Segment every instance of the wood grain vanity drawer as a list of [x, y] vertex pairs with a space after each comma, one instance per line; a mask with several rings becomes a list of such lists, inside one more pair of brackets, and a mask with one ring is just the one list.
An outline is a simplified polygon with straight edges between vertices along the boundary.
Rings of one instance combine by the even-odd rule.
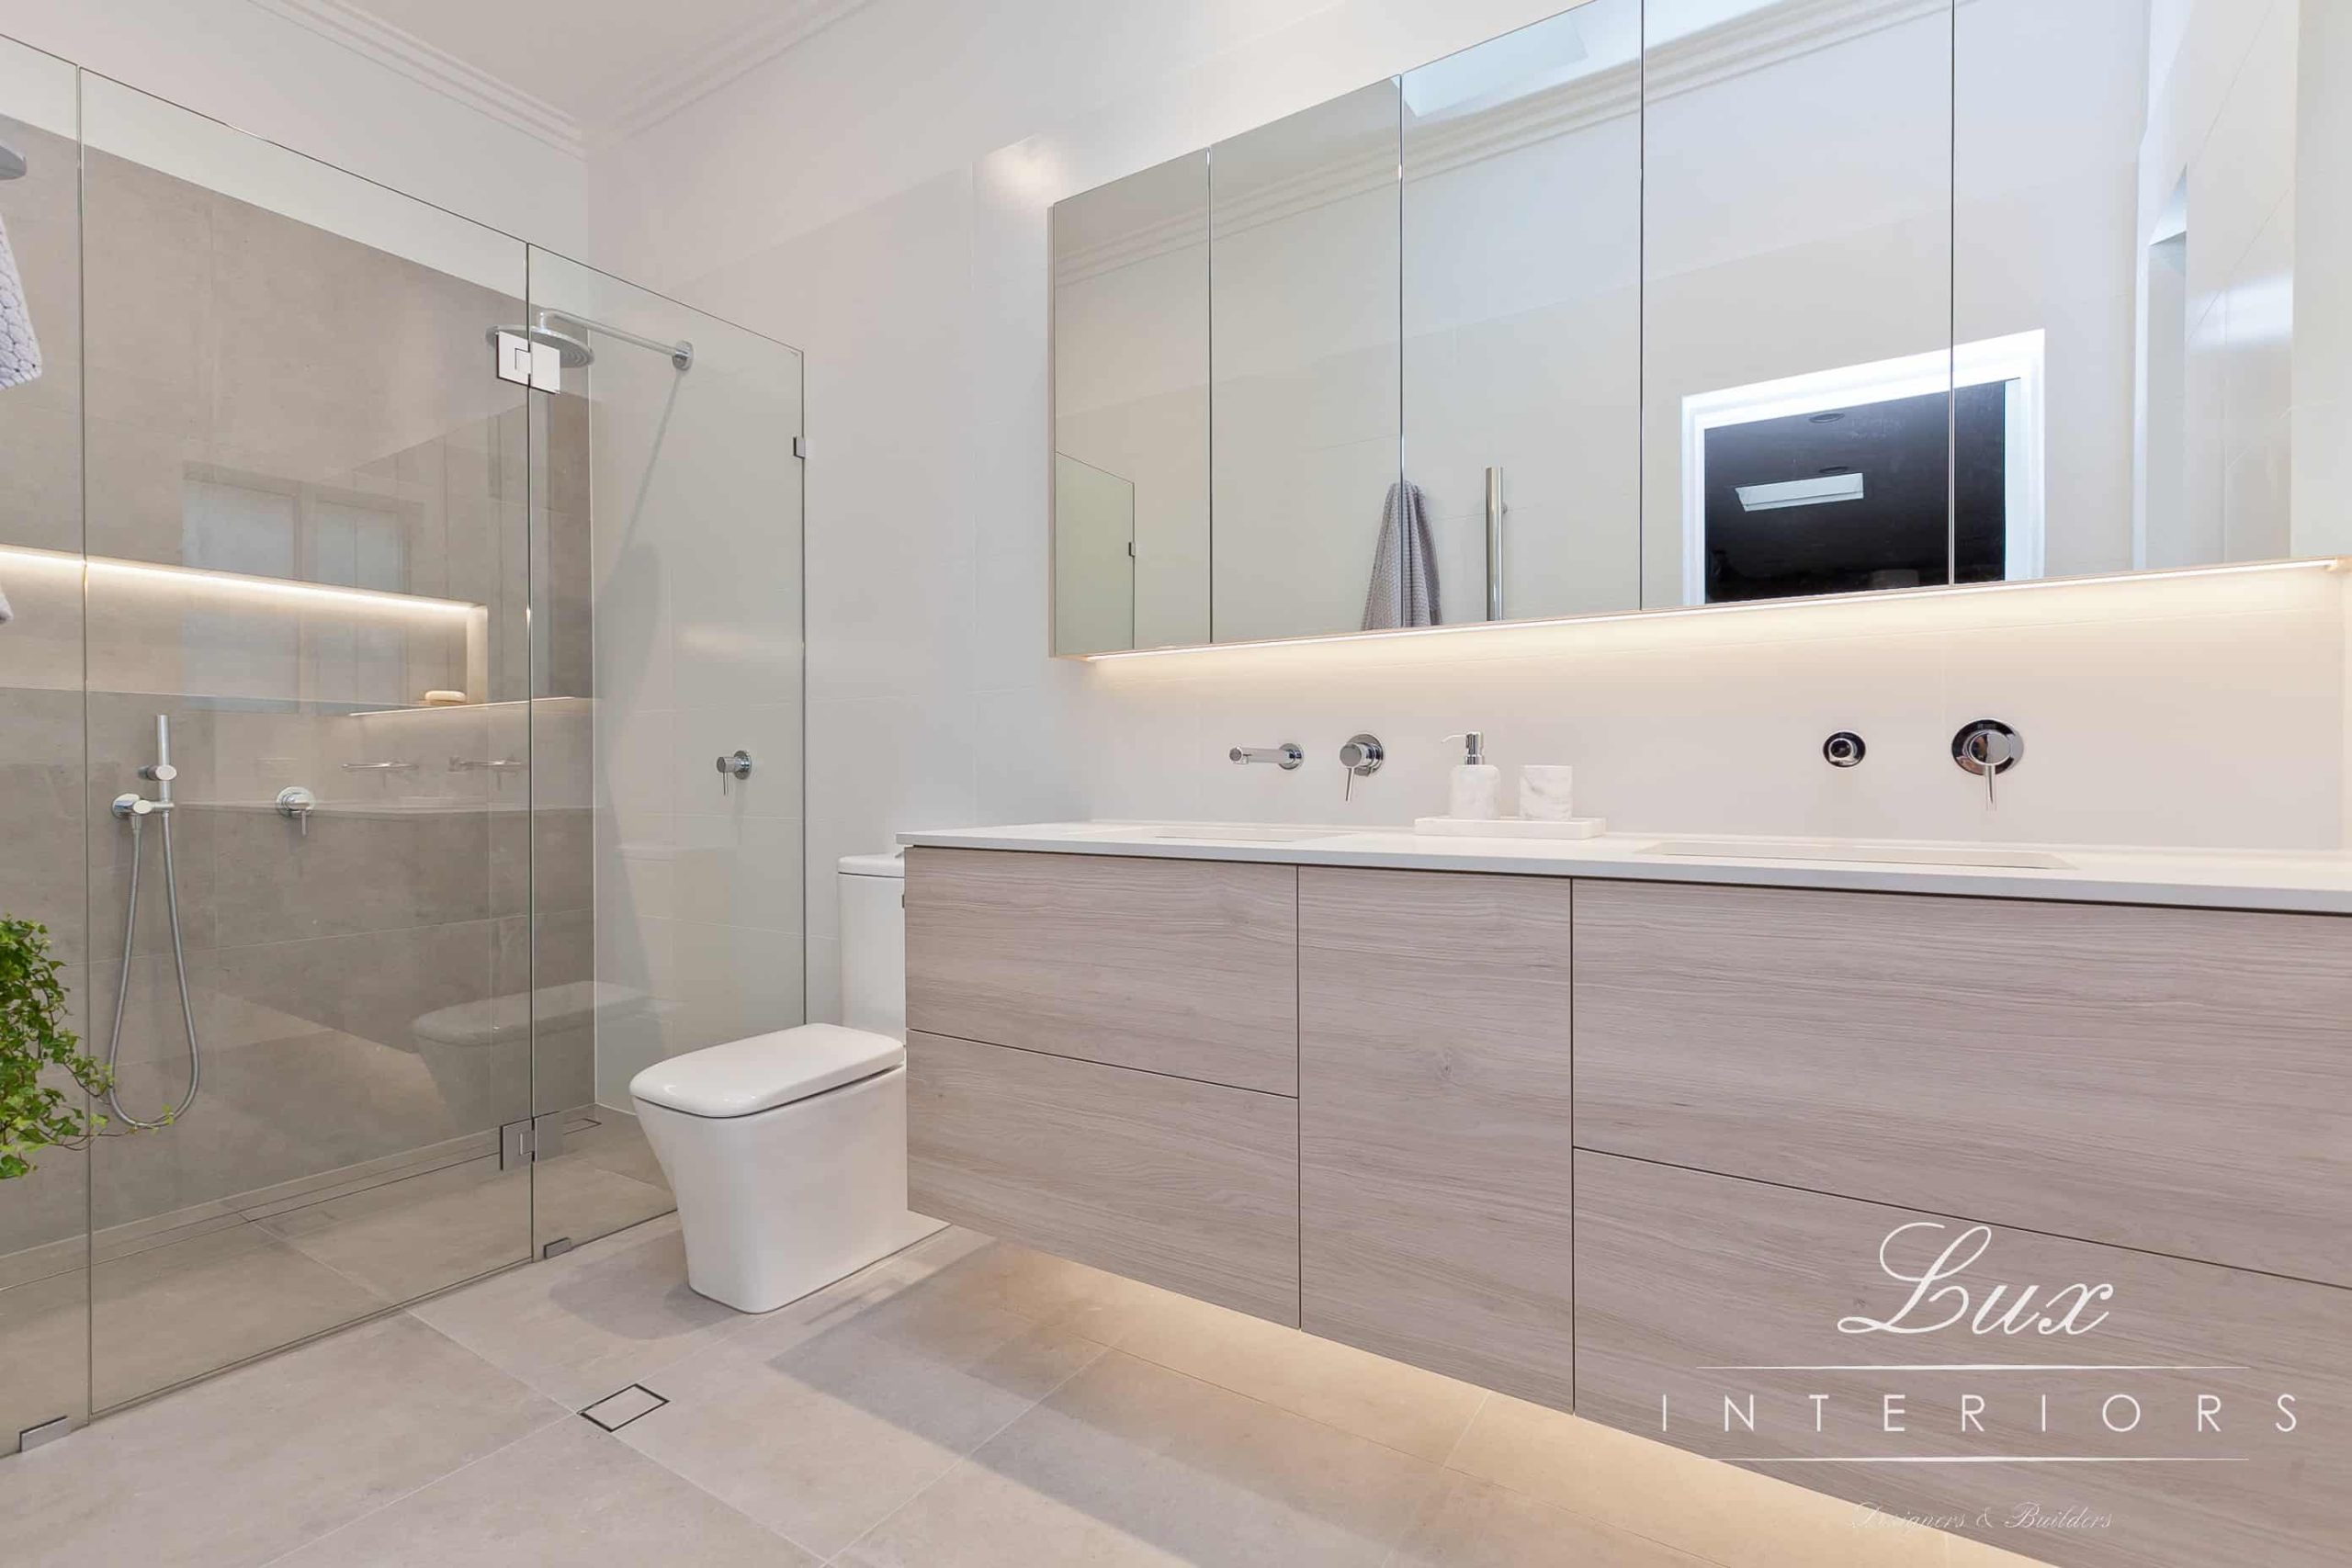
[[[1980, 1227], [1984, 1248], [1906, 1314], [1904, 1304], [1946, 1246], [1973, 1247], [1971, 1223], [1593, 1153], [1577, 1155], [1577, 1409], [1581, 1416], [1892, 1512], [1929, 1517], [1945, 1528], [2052, 1562], [2091, 1568], [2208, 1568], [2229, 1562], [2288, 1568], [2341, 1565], [2352, 1551], [2351, 1291], [2020, 1231]], [[2064, 1316], [2080, 1287], [2112, 1287], [2072, 1318], [2083, 1333], [2005, 1332], [1997, 1322], [2030, 1289], [2033, 1313]], [[2010, 1524], [2029, 1506], [2052, 1521], [2085, 1509], [2073, 1525], [2024, 1530]]]
[[1296, 1102], [1289, 1099], [1011, 1048], [916, 1033], [909, 1036], [910, 1205], [918, 1212], [1293, 1326], [1299, 1324]]
[[1296, 871], [1282, 865], [1067, 854], [917, 848], [907, 857], [909, 1028], [1286, 1095], [1296, 1092]]
[[2337, 917], [1589, 880], [1578, 885], [1577, 917], [1577, 1142], [1590, 1148], [2335, 1283], [2352, 1278], [2352, 922]]
[[1570, 1061], [1569, 1047], [1572, 885], [1565, 879], [1308, 867], [1301, 870], [1301, 1204], [1303, 1325], [1309, 1332], [1565, 1409], [1573, 1398]]

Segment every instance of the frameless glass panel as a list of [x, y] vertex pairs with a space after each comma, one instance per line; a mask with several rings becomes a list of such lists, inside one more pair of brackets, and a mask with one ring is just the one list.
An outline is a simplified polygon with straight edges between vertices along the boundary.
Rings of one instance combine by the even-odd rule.
[[[79, 170], [75, 71], [66, 63], [0, 39], [0, 920], [39, 925], [70, 989], [73, 1028], [87, 1036], [91, 979], [84, 840], [85, 783], [83, 697]], [[0, 1454], [13, 1451], [25, 1428], [87, 1413], [86, 1149], [54, 1147], [27, 1151], [30, 1171], [0, 1180]], [[51, 1077], [77, 1114], [88, 1104], [69, 1081]], [[13, 1005], [0, 1018], [0, 1036], [12, 1036], [24, 1021]]]
[[[89, 551], [88, 835], [98, 1040], [119, 1040], [121, 1114], [164, 1125], [100, 1143], [94, 1158], [94, 1390], [101, 1409], [529, 1256], [529, 1171], [501, 1160], [501, 1128], [530, 1114], [528, 1030], [499, 999], [519, 989], [529, 891], [528, 730], [515, 719], [527, 689], [524, 390], [497, 378], [489, 333], [523, 316], [521, 244], [96, 77], [84, 91]], [[127, 821], [108, 807], [126, 793], [161, 806], [165, 781], [142, 775], [169, 747], [172, 806]]]
[[[1910, 7], [1897, 20], [1872, 9], [1824, 23], [1819, 7], [1792, 0], [1646, 0], [1645, 10], [1644, 604], [1693, 604], [1945, 583], [1952, 577], [1951, 448], [1955, 424], [1968, 453], [2001, 437], [2003, 420], [1969, 400], [1951, 400], [1951, 15], [1949, 4]], [[1963, 575], [1998, 574], [1998, 536], [1966, 534]]]
[[657, 1059], [803, 1022], [801, 482], [793, 440], [801, 431], [801, 366], [795, 350], [536, 248], [531, 254], [531, 323], [541, 343], [532, 456], [538, 683], [532, 705], [537, 903], [533, 980], [536, 1111], [545, 1130], [537, 1172], [537, 1243], [583, 1240], [671, 1208], [670, 1193], [633, 1117], [629, 1080]]
[[[1053, 209], [1054, 365], [1057, 653], [1070, 654], [1205, 641], [1209, 636], [1209, 348], [1208, 156], [1196, 152], [1066, 200]], [[1131, 532], [1117, 539], [1107, 511], [1122, 498]]]
[[[1973, 572], [1964, 548], [1962, 576], [2031, 578], [2336, 554], [2352, 546], [2342, 503], [2352, 441], [2352, 33], [2336, 6], [2245, 6], [2195, 0], [2151, 8], [2133, 0], [2086, 0], [2058, 7], [2016, 0], [1974, 0], [1957, 13], [1957, 373], [1962, 390], [1994, 403], [2007, 438], [1974, 510], [1962, 496], [1961, 531], [2007, 535], [2004, 570]], [[1962, 446], [1963, 489], [1973, 460], [1994, 467], [1993, 448]]]
[[1212, 151], [1213, 622], [1216, 641], [1338, 632], [1443, 620], [1448, 587], [1437, 577], [1425, 512], [1400, 478], [1399, 85], [1393, 78], [1218, 144]]
[[1593, 0], [1577, 9], [1453, 55], [1404, 76], [1404, 389], [1406, 474], [1427, 495], [1446, 622], [1630, 610], [1640, 606], [1641, 155], [1639, 107], [1640, 0]]

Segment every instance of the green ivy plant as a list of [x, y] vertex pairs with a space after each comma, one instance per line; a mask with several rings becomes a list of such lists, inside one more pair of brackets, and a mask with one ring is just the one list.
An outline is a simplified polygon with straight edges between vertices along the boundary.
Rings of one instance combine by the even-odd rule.
[[[22, 1177], [36, 1169], [34, 1156], [44, 1148], [79, 1149], [107, 1129], [107, 1119], [90, 1107], [111, 1087], [112, 1075], [103, 1064], [83, 1053], [78, 1036], [63, 1027], [67, 995], [43, 925], [26, 920], [0, 918], [0, 1179]], [[81, 1091], [77, 1096], [62, 1086], [67, 1080]]]

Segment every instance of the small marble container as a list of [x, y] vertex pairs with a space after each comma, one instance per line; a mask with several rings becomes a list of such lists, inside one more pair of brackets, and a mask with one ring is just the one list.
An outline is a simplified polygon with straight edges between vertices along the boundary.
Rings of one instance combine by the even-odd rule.
[[1573, 818], [1573, 767], [1569, 765], [1527, 764], [1521, 767], [1519, 800], [1521, 817], [1533, 821], [1559, 821]]

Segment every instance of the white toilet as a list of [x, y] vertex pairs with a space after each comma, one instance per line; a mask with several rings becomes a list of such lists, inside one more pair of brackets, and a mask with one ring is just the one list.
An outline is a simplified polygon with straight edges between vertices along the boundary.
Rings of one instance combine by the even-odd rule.
[[836, 1280], [941, 1227], [907, 1211], [904, 981], [903, 863], [897, 855], [846, 856], [840, 863], [842, 998], [846, 1025], [808, 1024], [667, 1058], [638, 1074], [630, 1087], [643, 1129], [674, 1193], [687, 1256], [688, 1284], [697, 1292], [746, 1313], [765, 1313]]

